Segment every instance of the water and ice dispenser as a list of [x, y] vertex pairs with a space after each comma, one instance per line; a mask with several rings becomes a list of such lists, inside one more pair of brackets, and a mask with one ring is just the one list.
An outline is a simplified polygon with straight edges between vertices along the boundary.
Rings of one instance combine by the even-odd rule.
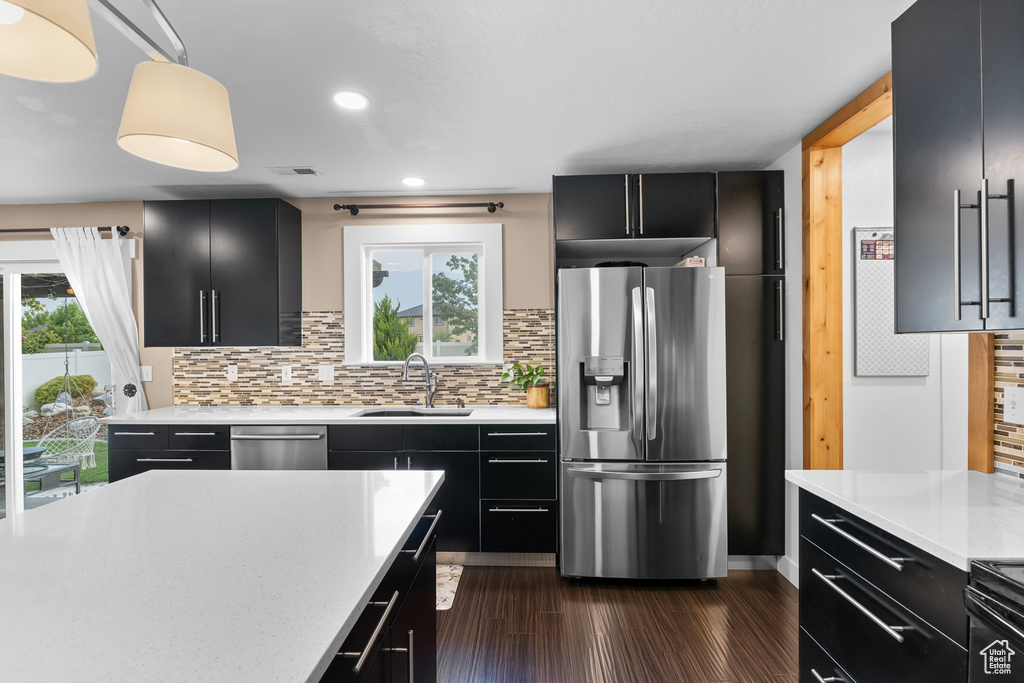
[[585, 397], [580, 406], [580, 425], [582, 430], [629, 430], [629, 394], [628, 363], [620, 356], [586, 356], [580, 366], [581, 396]]

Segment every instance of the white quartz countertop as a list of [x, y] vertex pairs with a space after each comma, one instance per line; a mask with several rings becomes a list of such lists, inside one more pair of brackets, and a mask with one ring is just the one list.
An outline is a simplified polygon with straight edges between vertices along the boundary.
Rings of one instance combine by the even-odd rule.
[[0, 663], [4, 681], [318, 681], [444, 479], [441, 471], [152, 471], [0, 521]]
[[473, 411], [465, 416], [380, 417], [376, 418], [354, 417], [355, 413], [377, 406], [174, 406], [151, 410], [131, 415], [105, 418], [101, 421], [111, 424], [220, 424], [235, 425], [258, 424], [401, 424], [414, 422], [418, 424], [475, 424], [556, 423], [555, 408], [533, 409], [522, 406], [466, 406]]
[[788, 470], [785, 475], [787, 480], [963, 570], [970, 571], [970, 560], [1024, 558], [1024, 482], [1010, 476], [969, 471], [929, 471], [909, 472], [830, 470]]

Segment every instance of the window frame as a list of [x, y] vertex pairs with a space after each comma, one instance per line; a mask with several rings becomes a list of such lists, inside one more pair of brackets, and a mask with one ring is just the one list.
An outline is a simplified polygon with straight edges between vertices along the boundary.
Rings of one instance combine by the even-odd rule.
[[[478, 319], [479, 355], [475, 357], [433, 357], [425, 340], [424, 354], [433, 365], [500, 365], [503, 361], [503, 282], [502, 223], [487, 224], [435, 225], [347, 225], [343, 227], [344, 256], [345, 354], [343, 365], [392, 366], [403, 362], [372, 360], [372, 326], [365, 323], [373, 309], [373, 295], [370, 274], [372, 267], [371, 252], [381, 250], [424, 249], [426, 262], [430, 260], [430, 253], [475, 251], [478, 255]], [[433, 320], [432, 292], [424, 291], [424, 321]], [[433, 326], [424, 324], [424, 338], [428, 329], [433, 330]]]

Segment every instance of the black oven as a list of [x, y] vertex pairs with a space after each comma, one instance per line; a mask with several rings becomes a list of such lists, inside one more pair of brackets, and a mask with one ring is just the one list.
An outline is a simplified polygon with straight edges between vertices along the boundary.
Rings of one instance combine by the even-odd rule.
[[1024, 683], [1024, 560], [1011, 561], [972, 561], [970, 585], [964, 590], [964, 603], [970, 622], [969, 649], [969, 682], [974, 683], [1002, 681]]

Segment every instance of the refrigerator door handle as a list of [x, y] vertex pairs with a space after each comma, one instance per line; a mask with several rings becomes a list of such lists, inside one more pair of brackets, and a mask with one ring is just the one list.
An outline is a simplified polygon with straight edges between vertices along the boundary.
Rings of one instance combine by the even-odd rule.
[[588, 469], [570, 468], [566, 471], [573, 476], [591, 479], [618, 480], [663, 481], [674, 481], [718, 478], [722, 474], [722, 469], [713, 469], [693, 471], [659, 472], [611, 471]]
[[632, 422], [631, 431], [635, 438], [641, 439], [643, 434], [643, 394], [644, 388], [643, 359], [643, 308], [640, 288], [635, 286], [632, 290], [633, 351], [631, 362], [632, 388], [631, 404]]
[[646, 287], [647, 363], [648, 370], [646, 379], [647, 393], [647, 440], [654, 440], [657, 436], [658, 406], [658, 387], [657, 383], [658, 373], [657, 343], [656, 336], [657, 332], [654, 288]]

